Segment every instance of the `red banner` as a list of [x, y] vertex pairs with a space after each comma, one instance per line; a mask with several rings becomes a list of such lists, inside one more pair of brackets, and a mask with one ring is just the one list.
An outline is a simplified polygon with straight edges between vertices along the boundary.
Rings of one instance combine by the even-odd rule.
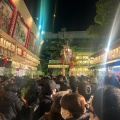
[[16, 7], [13, 12], [12, 17], [10, 24], [10, 26], [8, 30], [8, 34], [12, 37], [13, 37], [13, 34], [14, 32], [17, 19], [17, 12]]

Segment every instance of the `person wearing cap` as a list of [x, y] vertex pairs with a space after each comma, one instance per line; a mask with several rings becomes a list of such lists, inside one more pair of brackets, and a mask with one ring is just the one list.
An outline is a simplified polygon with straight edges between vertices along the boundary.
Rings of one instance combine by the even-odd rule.
[[42, 92], [43, 96], [40, 101], [39, 105], [40, 107], [39, 114], [39, 118], [43, 116], [45, 113], [50, 111], [51, 106], [53, 102], [53, 96], [56, 92], [57, 91], [55, 90], [60, 88], [60, 85], [56, 84], [55, 81], [51, 80], [49, 80], [45, 85], [43, 90], [43, 94]]

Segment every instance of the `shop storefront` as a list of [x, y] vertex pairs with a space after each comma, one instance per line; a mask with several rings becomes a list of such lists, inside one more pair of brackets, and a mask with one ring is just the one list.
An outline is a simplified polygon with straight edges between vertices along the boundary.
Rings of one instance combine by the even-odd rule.
[[[19, 43], [17, 42], [12, 38], [8, 35], [2, 31], [0, 29], [0, 72], [1, 70], [0, 74], [2, 75], [3, 74], [10, 74], [11, 71], [11, 74], [21, 76], [29, 74], [33, 74], [34, 71], [37, 71], [37, 67], [39, 63], [39, 58], [36, 56], [34, 54], [24, 47]], [[5, 72], [8, 70], [10, 72]], [[30, 72], [33, 71], [32, 73]]]
[[[16, 76], [32, 75], [37, 71], [37, 67], [40, 62], [39, 61], [39, 49], [40, 43], [38, 33], [37, 35], [38, 30], [23, 0], [11, 0], [5, 1], [7, 0], [3, 0], [1, 1], [0, 2], [0, 45], [0, 75], [9, 74], [18, 75]], [[24, 10], [24, 12], [21, 8], [21, 5]]]
[[119, 40], [114, 43], [112, 45], [109, 50], [110, 51], [105, 52], [107, 51], [104, 49], [101, 50], [91, 56], [92, 57], [94, 57], [94, 64], [89, 67], [89, 69], [91, 69], [94, 73], [94, 75], [102, 76], [106, 75], [108, 71], [111, 71], [115, 74], [120, 76], [120, 40]]

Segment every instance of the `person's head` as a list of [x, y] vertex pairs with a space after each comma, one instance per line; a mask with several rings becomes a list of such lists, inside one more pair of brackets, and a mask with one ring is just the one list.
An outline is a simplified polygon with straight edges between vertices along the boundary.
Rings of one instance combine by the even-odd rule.
[[18, 88], [14, 83], [10, 83], [5, 86], [5, 91], [10, 91], [16, 93], [17, 93], [18, 89]]
[[60, 87], [61, 86], [57, 84], [54, 82], [56, 81], [50, 80], [45, 84], [44, 89], [44, 95], [51, 95], [56, 93], [56, 89], [59, 89]]
[[64, 75], [58, 75], [56, 78], [56, 83], [58, 84], [64, 81], [63, 76]]
[[89, 100], [89, 99], [91, 95], [92, 89], [90, 83], [85, 81], [83, 81], [79, 83], [78, 86], [78, 93], [84, 96], [84, 97], [86, 101]]
[[120, 120], [120, 89], [117, 88], [109, 85], [105, 86], [104, 86], [98, 89], [95, 94], [93, 99], [92, 104], [93, 110], [97, 116], [98, 116], [100, 120]]
[[45, 76], [44, 78], [43, 76], [41, 80], [39, 80], [39, 85], [41, 86], [45, 86], [45, 85], [50, 79], [50, 77]]
[[41, 80], [43, 77], [43, 75], [39, 75], [38, 79]]
[[86, 104], [84, 97], [81, 95], [77, 93], [70, 93], [72, 94], [68, 94], [64, 95], [61, 101], [61, 114], [64, 119], [71, 118], [71, 117], [76, 118], [78, 118], [83, 115], [86, 110], [85, 107], [85, 102]]
[[9, 83], [15, 83], [16, 81], [14, 77], [12, 77], [9, 79]]
[[61, 111], [61, 107], [60, 103], [62, 96], [57, 96], [54, 101], [52, 105], [49, 113], [50, 117], [51, 120], [57, 120], [57, 118], [61, 118], [62, 120], [62, 117], [60, 113]]
[[65, 83], [61, 84], [60, 83], [60, 87], [59, 91], [66, 91], [70, 89], [70, 88], [69, 84]]

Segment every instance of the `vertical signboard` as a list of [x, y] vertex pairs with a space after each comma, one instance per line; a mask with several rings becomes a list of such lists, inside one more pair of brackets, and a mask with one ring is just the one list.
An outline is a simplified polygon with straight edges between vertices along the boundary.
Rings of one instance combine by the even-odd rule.
[[36, 50], [36, 38], [32, 32], [31, 31], [29, 38], [28, 44], [28, 48], [31, 52], [35, 54]]
[[13, 34], [13, 38], [23, 45], [24, 47], [26, 45], [27, 39], [29, 33], [29, 29], [27, 25], [24, 21], [22, 17], [18, 11], [17, 18], [17, 20], [15, 25], [15, 29]]

